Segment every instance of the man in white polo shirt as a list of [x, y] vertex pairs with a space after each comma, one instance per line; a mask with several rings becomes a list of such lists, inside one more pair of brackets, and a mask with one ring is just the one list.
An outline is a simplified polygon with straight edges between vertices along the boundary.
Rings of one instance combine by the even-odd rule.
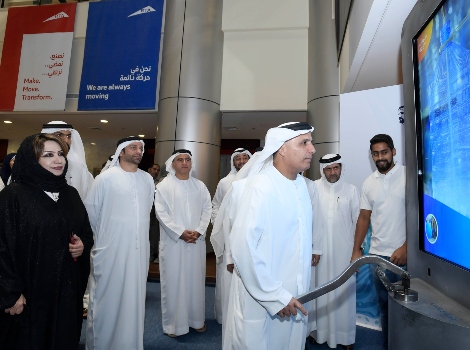
[[[405, 196], [406, 174], [404, 165], [395, 163], [393, 158], [396, 154], [392, 138], [385, 134], [377, 134], [370, 141], [370, 149], [372, 158], [378, 169], [363, 182], [359, 216], [356, 226], [354, 245], [351, 262], [362, 256], [361, 246], [367, 233], [369, 224], [373, 226], [369, 253], [380, 256], [399, 266], [406, 269], [407, 255], [405, 216]], [[377, 293], [385, 344], [388, 344], [388, 292], [375, 274], [375, 266], [370, 266], [373, 270], [374, 282]], [[386, 274], [392, 283], [399, 280], [398, 276], [387, 270]]]

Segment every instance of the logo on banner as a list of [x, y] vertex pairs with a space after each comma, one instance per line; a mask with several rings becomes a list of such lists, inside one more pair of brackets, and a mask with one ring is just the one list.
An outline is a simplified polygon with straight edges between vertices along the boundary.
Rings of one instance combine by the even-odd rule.
[[[160, 36], [154, 33], [161, 33], [164, 0], [135, 0], [133, 1], [121, 1], [120, 6], [116, 6], [114, 1], [91, 2], [89, 7], [87, 23], [87, 32], [77, 110], [106, 110], [155, 109], [158, 70], [159, 64]], [[123, 30], [127, 35], [122, 35]]]
[[43, 21], [43, 23], [49, 21], [58, 19], [63, 18], [67, 18], [69, 17], [65, 12], [61, 12]]
[[128, 18], [132, 16], [134, 16], [143, 14], [157, 11], [150, 6], [147, 6], [142, 9], [136, 12], [135, 12], [128, 16]]
[[398, 114], [399, 122], [400, 124], [404, 124], [404, 106], [400, 106], [398, 109]]

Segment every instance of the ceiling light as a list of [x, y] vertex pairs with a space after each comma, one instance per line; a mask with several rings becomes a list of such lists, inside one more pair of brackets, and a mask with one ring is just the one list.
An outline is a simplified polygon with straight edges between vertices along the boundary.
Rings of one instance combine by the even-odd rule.
[[103, 120], [105, 119], [99, 121], [103, 122], [101, 123], [108, 123], [108, 120]]
[[91, 145], [96, 145], [96, 143], [92, 142]]
[[13, 122], [6, 120], [5, 119], [4, 123], [9, 124], [11, 124]]
[[141, 135], [137, 135], [142, 138], [146, 136], [142, 134], [139, 134]]
[[231, 131], [239, 131], [239, 130], [238, 128], [233, 126], [234, 127], [223, 127], [224, 130]]

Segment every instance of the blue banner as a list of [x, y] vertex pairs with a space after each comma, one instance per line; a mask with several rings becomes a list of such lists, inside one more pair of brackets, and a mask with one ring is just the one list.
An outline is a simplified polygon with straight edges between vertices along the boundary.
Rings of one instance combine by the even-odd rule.
[[130, 0], [124, 1], [90, 2], [89, 6], [86, 37], [84, 57], [78, 103], [78, 110], [118, 110], [141, 109], [155, 109], [159, 54], [163, 13], [163, 0]]

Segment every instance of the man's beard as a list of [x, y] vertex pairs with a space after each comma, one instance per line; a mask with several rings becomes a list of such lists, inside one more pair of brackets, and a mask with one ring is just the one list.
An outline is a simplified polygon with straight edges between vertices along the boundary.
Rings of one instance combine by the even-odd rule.
[[133, 156], [126, 154], [125, 153], [124, 158], [126, 162], [134, 164], [139, 165], [142, 159], [142, 157], [138, 158], [134, 158]]
[[340, 176], [341, 175], [336, 175], [332, 174], [328, 177], [325, 175], [327, 179], [328, 182], [331, 183], [335, 183], [339, 180]]
[[384, 172], [388, 171], [391, 167], [393, 163], [393, 157], [391, 162], [386, 161], [388, 160], [378, 161], [375, 163], [377, 168], [380, 172]]

